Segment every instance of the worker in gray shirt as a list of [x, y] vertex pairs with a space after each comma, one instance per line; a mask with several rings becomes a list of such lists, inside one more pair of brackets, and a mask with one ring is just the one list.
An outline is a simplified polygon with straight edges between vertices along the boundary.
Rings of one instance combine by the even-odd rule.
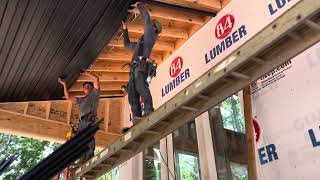
[[143, 111], [145, 116], [149, 114], [154, 110], [153, 106], [152, 97], [149, 88], [149, 82], [150, 77], [155, 76], [155, 65], [154, 61], [150, 59], [151, 52], [159, 34], [162, 30], [161, 23], [155, 20], [152, 20], [148, 11], [143, 4], [138, 2], [134, 6], [134, 10], [138, 10], [144, 20], [144, 33], [138, 41], [138, 42], [130, 42], [127, 26], [124, 22], [123, 24], [124, 38], [124, 46], [133, 53], [131, 64], [129, 82], [127, 86], [128, 96], [129, 101], [133, 115], [133, 123], [135, 124], [140, 117], [142, 117], [142, 111], [140, 103], [140, 96], [144, 103], [144, 107]]
[[[86, 71], [82, 74], [89, 76], [91, 79], [92, 77], [93, 82], [84, 82], [83, 87], [84, 97], [71, 97], [67, 89], [67, 85], [65, 81], [60, 78], [58, 80], [59, 83], [63, 85], [64, 91], [64, 95], [65, 99], [70, 100], [79, 106], [79, 117], [80, 117], [78, 125], [78, 132], [90, 125], [94, 123], [96, 119], [97, 111], [99, 103], [100, 91], [100, 86], [99, 77], [90, 73]], [[94, 156], [95, 145], [95, 141], [96, 140], [92, 139], [89, 144], [89, 150], [80, 158], [80, 162], [82, 163]]]

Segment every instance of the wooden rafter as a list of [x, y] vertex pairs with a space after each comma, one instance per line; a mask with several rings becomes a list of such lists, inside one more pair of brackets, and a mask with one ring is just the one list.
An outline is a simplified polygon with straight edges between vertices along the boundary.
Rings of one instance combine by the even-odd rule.
[[[110, 83], [102, 82], [101, 81], [100, 86], [101, 91], [106, 91], [121, 90], [121, 86], [127, 84], [127, 82], [114, 82]], [[78, 91], [82, 91], [83, 89], [83, 84], [81, 83], [76, 83], [68, 90], [71, 92]]]
[[147, 7], [149, 11], [151, 16], [154, 18], [160, 18], [172, 20], [177, 21], [194, 24], [203, 24], [204, 22], [204, 16], [202, 16], [191, 13], [186, 12], [178, 11], [172, 9], [168, 9], [166, 8], [153, 5], [148, 5]]
[[[99, 57], [98, 56], [98, 60], [103, 60], [118, 61], [127, 62], [131, 61], [132, 57], [132, 53], [126, 50], [116, 49], [117, 48], [101, 53]], [[153, 52], [151, 56], [151, 58], [157, 60], [155, 61], [161, 62], [163, 59], [162, 54], [154, 52]]]
[[[164, 26], [162, 28], [162, 32], [158, 35], [161, 37], [179, 38], [183, 39], [187, 39], [189, 36], [188, 32], [184, 29], [172, 27]], [[128, 29], [129, 33], [137, 33], [142, 34], [144, 33], [144, 29], [143, 24], [128, 24]]]
[[97, 61], [91, 66], [90, 70], [96, 71], [94, 70], [113, 70], [117, 71], [122, 70], [129, 70], [129, 67], [124, 65], [127, 63], [123, 62], [108, 62], [106, 61], [101, 60]]
[[[160, 51], [173, 51], [175, 47], [175, 44], [170, 42], [161, 41], [157, 41], [153, 49], [153, 50]], [[124, 45], [122, 37], [121, 39], [113, 39], [108, 45], [108, 46], [124, 48]], [[129, 39], [133, 42], [137, 42], [138, 40], [138, 38], [131, 38]]]
[[209, 12], [215, 13], [219, 11], [221, 8], [221, 4], [220, 0], [157, 0], [155, 1], [163, 2], [169, 4], [178, 5], [176, 6], [186, 7], [190, 8], [204, 11]]
[[[128, 73], [116, 72], [93, 72], [93, 74], [96, 74], [102, 81], [105, 80], [128, 80], [129, 76]], [[84, 75], [81, 75], [79, 79], [79, 81], [83, 82], [88, 81], [92, 81], [92, 79]]]
[[[120, 96], [124, 96], [124, 93], [120, 90], [112, 90], [108, 91], [101, 91], [101, 97], [112, 97], [116, 96], [116, 97]], [[84, 96], [83, 92], [77, 91], [73, 92], [71, 92], [70, 95], [73, 96], [79, 97]]]

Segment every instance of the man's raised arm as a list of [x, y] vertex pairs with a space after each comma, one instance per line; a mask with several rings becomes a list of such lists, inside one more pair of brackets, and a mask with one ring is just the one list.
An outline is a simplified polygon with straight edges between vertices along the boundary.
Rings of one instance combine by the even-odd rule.
[[153, 25], [150, 15], [148, 11], [145, 7], [143, 3], [139, 2], [134, 5], [134, 7], [135, 5], [138, 9], [140, 13], [144, 20], [144, 25], [147, 26], [151, 26]]
[[69, 100], [73, 102], [74, 104], [76, 102], [76, 98], [75, 97], [71, 97], [67, 89], [67, 85], [65, 81], [63, 79], [59, 78], [58, 77], [58, 82], [63, 86], [64, 92], [64, 98], [67, 100]]
[[100, 84], [99, 77], [98, 76], [91, 73], [87, 71], [84, 71], [84, 74], [88, 76], [93, 80], [93, 84], [95, 89], [100, 90]]
[[131, 51], [133, 52], [135, 50], [137, 43], [135, 42], [131, 42], [129, 38], [129, 34], [128, 32], [127, 25], [123, 22], [122, 21], [123, 25], [124, 40], [124, 44], [125, 48], [126, 48]]

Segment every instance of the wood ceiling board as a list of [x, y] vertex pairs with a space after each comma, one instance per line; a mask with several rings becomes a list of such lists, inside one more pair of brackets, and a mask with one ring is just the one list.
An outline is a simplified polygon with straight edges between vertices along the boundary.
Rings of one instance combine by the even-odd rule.
[[88, 0], [62, 0], [58, 1], [44, 0], [23, 0], [25, 1], [12, 0], [8, 1], [2, 0], [0, 4], [0, 86], [2, 90], [0, 93], [0, 101], [4, 102], [15, 101], [26, 101], [60, 99], [63, 93], [61, 86], [57, 82], [57, 78], [62, 75], [68, 75], [67, 80], [68, 84], [72, 84], [77, 78], [81, 69], [87, 68], [95, 59], [108, 41], [110, 41], [113, 35], [121, 25], [121, 20], [127, 16], [127, 9], [132, 1], [124, 0], [113, 0], [109, 1], [99, 0], [94, 1]]

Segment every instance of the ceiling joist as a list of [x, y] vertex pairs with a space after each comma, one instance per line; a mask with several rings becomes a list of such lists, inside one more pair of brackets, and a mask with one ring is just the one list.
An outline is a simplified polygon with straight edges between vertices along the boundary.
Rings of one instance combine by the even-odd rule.
[[[173, 51], [175, 48], [175, 44], [170, 42], [161, 41], [157, 41], [155, 45], [154, 46], [153, 50], [160, 51]], [[114, 39], [107, 45], [113, 47], [117, 47], [124, 48], [124, 45], [122, 37], [121, 39]], [[140, 39], [136, 38], [131, 38], [129, 39], [133, 42], [136, 42]]]
[[[130, 51], [126, 50], [115, 49], [111, 49], [111, 50], [101, 53], [99, 57], [98, 56], [98, 60], [106, 60], [115, 61], [130, 62], [132, 58], [132, 53]], [[155, 52], [154, 51], [150, 57], [158, 62], [162, 62], [163, 59], [162, 54], [160, 54]]]
[[[184, 29], [173, 27], [163, 26], [162, 28], [162, 32], [158, 35], [161, 37], [179, 38], [184, 39], [188, 39], [189, 37], [188, 31]], [[129, 24], [127, 25], [129, 33], [137, 33], [142, 35], [144, 32], [144, 28], [143, 24]]]
[[[120, 90], [113, 90], [109, 91], [102, 91], [100, 92], [100, 96], [101, 98], [106, 97], [121, 97], [123, 96], [123, 92]], [[70, 96], [79, 97], [83, 97], [84, 95], [84, 93], [80, 91], [76, 91], [74, 92], [70, 92]]]
[[149, 9], [150, 15], [154, 18], [160, 18], [172, 20], [182, 22], [194, 24], [203, 24], [204, 22], [204, 16], [197, 15], [192, 13], [184, 12], [171, 9], [153, 5], [147, 5], [148, 11]]
[[156, 0], [154, 1], [170, 4], [175, 5], [181, 7], [186, 7], [192, 9], [200, 10], [201, 11], [213, 13], [217, 13], [221, 8], [221, 4], [220, 0]]
[[[102, 82], [100, 84], [100, 90], [103, 91], [108, 91], [121, 90], [121, 86], [126, 84], [128, 82], [114, 82], [110, 83]], [[83, 83], [78, 82], [74, 84], [69, 90], [71, 92], [79, 91], [83, 91]]]

